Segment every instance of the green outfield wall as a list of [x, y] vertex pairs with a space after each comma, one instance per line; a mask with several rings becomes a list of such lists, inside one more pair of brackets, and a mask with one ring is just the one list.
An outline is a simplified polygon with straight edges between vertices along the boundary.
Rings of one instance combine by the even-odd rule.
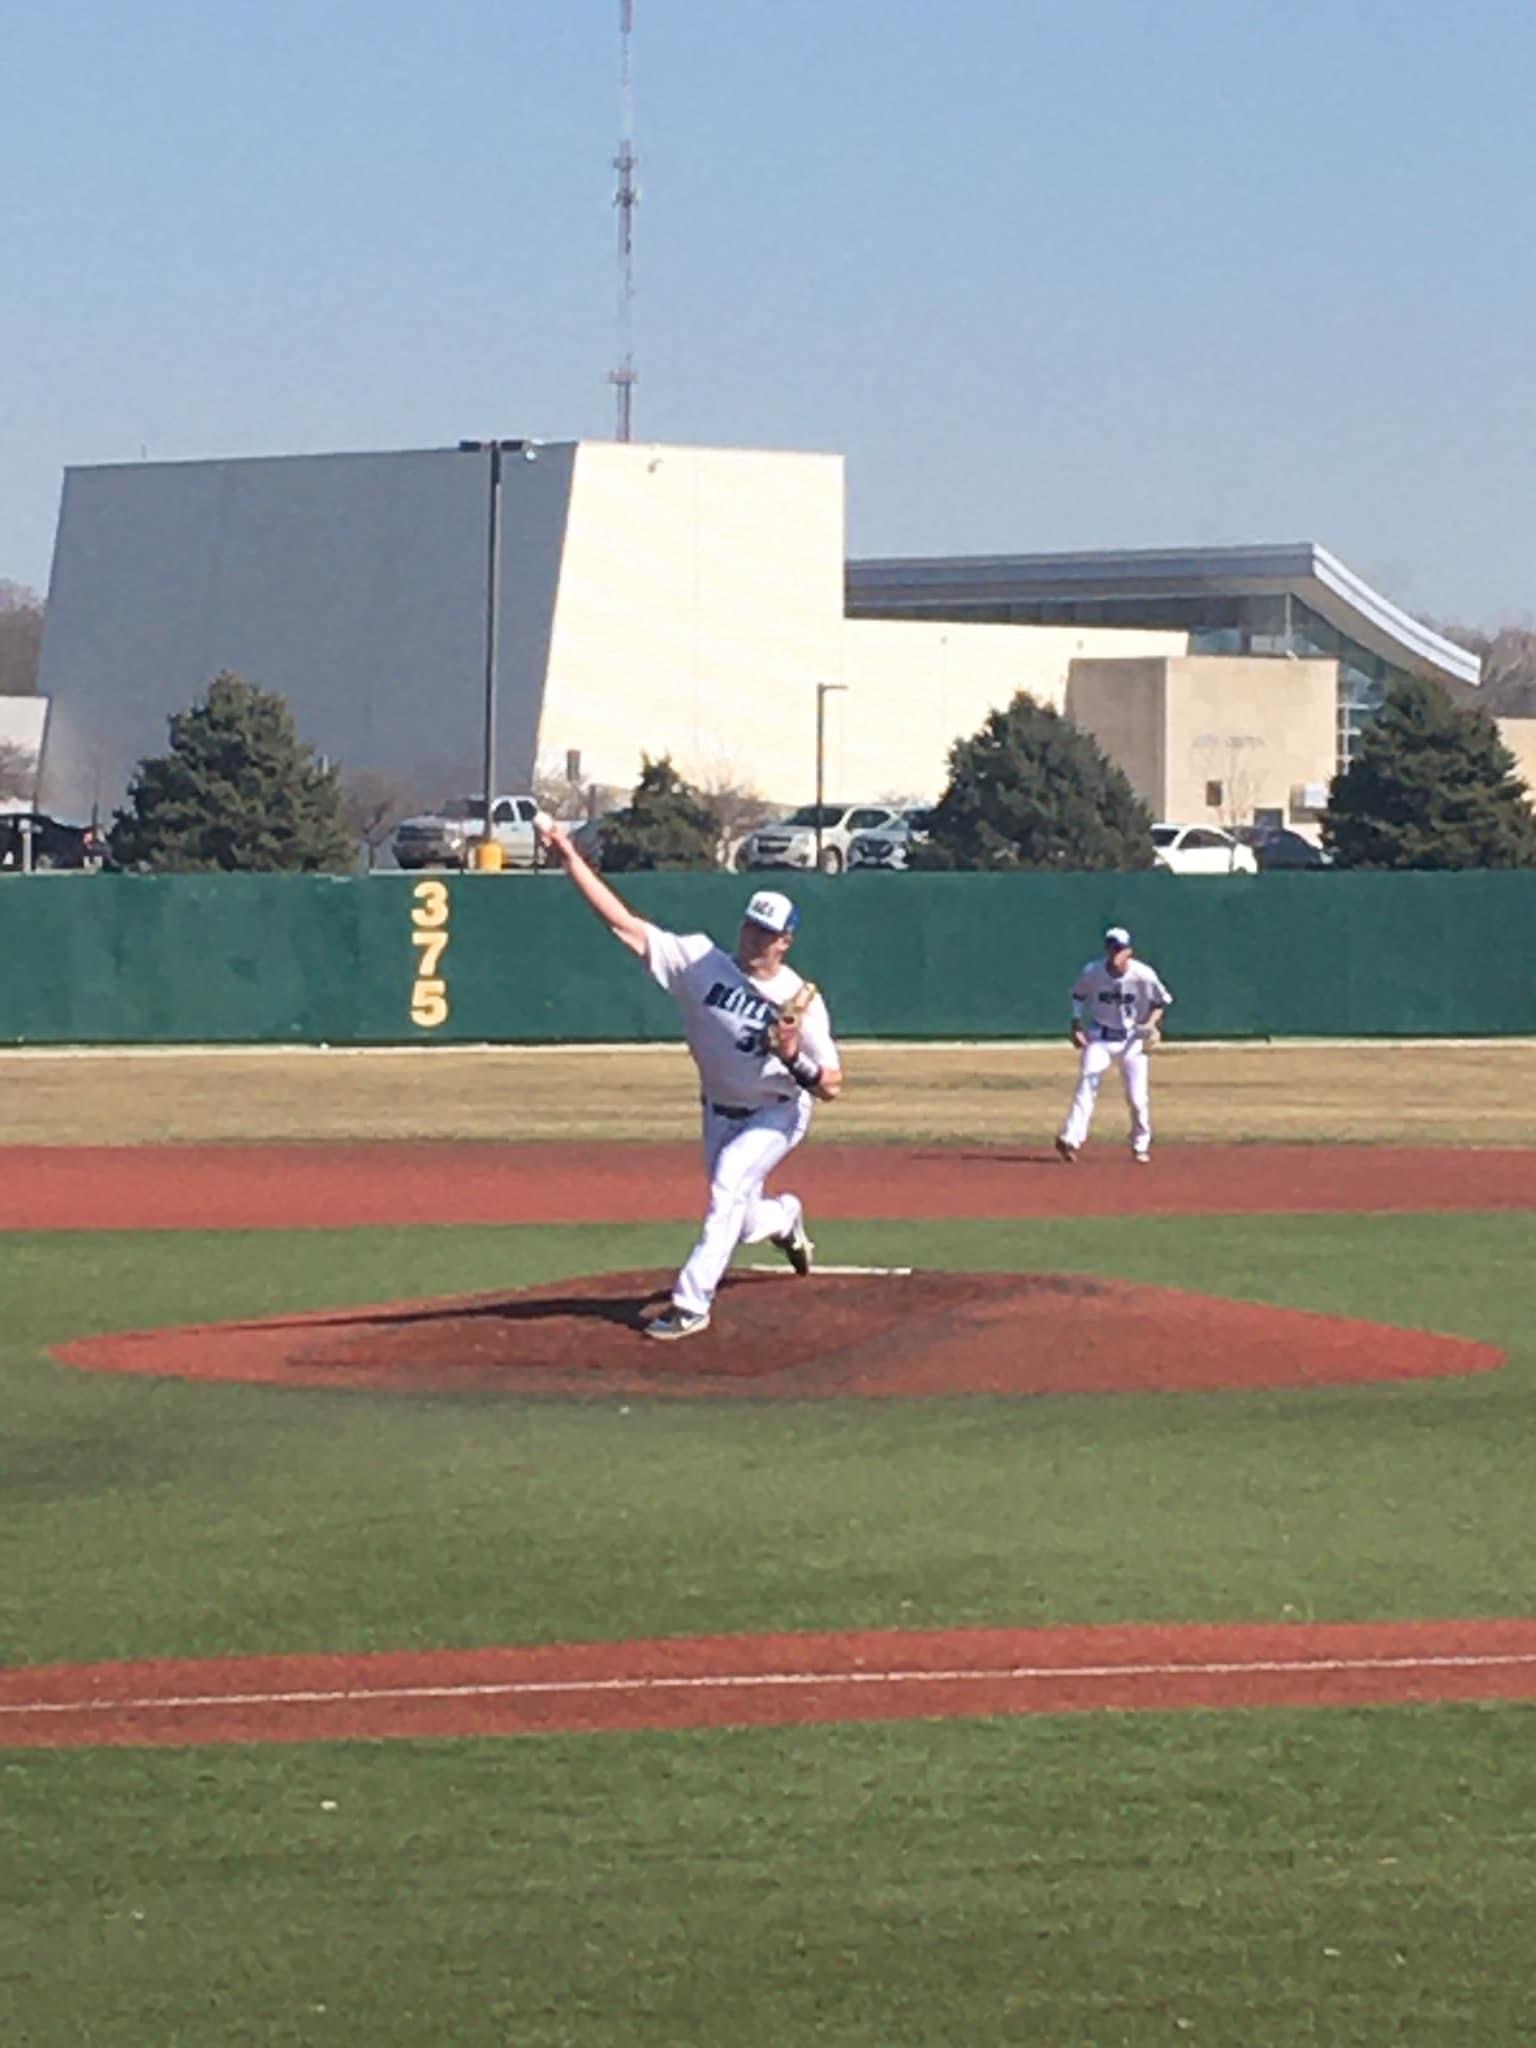
[[[1194, 1038], [1536, 1034], [1536, 873], [1270, 875], [1209, 880], [1147, 875], [858, 875], [790, 880], [804, 913], [795, 964], [825, 987], [843, 1036], [925, 1039], [1053, 1036], [1064, 1027], [1067, 987], [1107, 923], [1124, 923], [1176, 993], [1175, 1034]], [[561, 875], [432, 877], [391, 874], [364, 878], [43, 876], [0, 880], [0, 1043], [377, 1043], [661, 1040], [677, 1036], [673, 1008], [635, 961], [602, 930]], [[731, 942], [749, 884], [739, 876], [626, 876], [624, 894], [654, 922]]]

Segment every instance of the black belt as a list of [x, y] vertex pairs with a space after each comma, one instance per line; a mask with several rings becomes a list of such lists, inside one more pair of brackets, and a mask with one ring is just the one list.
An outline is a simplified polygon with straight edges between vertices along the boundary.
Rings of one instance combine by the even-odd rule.
[[704, 1106], [713, 1113], [731, 1121], [744, 1121], [768, 1108], [780, 1106], [785, 1102], [794, 1098], [775, 1098], [754, 1107], [742, 1107], [706, 1101]]
[[1098, 1035], [1101, 1040], [1111, 1042], [1117, 1042], [1129, 1039], [1134, 1034], [1128, 1030], [1115, 1027], [1098, 1026]]

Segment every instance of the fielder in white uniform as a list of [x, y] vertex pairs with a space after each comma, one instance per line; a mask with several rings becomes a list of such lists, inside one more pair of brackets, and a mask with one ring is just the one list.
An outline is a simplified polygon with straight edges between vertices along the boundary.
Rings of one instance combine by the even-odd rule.
[[1150, 1163], [1150, 1140], [1148, 1049], [1159, 1041], [1161, 1018], [1174, 999], [1152, 967], [1134, 957], [1130, 932], [1116, 925], [1105, 932], [1103, 957], [1087, 963], [1072, 990], [1071, 1040], [1081, 1053], [1079, 1080], [1065, 1124], [1054, 1144], [1064, 1163], [1073, 1164], [1089, 1133], [1102, 1078], [1110, 1066], [1118, 1062], [1130, 1116], [1132, 1157], [1139, 1164]]
[[831, 1102], [842, 1089], [841, 1063], [824, 1000], [816, 993], [795, 1026], [779, 1026], [779, 1053], [768, 1048], [768, 1029], [805, 982], [785, 961], [799, 916], [789, 898], [775, 891], [758, 891], [748, 904], [733, 954], [700, 933], [684, 936], [660, 930], [639, 917], [587, 863], [562, 826], [542, 821], [535, 827], [543, 844], [558, 857], [583, 898], [622, 943], [644, 960], [655, 981], [677, 1002], [686, 1041], [699, 1073], [709, 1200], [702, 1232], [674, 1284], [671, 1311], [645, 1325], [648, 1336], [676, 1340], [708, 1329], [715, 1293], [739, 1243], [771, 1242], [802, 1277], [810, 1271], [813, 1253], [798, 1196], [763, 1194], [764, 1182], [806, 1134], [811, 1120], [813, 1098]]

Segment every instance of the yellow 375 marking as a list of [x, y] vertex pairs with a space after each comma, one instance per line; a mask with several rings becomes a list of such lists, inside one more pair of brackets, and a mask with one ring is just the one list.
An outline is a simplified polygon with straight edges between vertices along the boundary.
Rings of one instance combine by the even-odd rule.
[[410, 1019], [418, 1028], [432, 1030], [444, 1024], [450, 1014], [446, 980], [438, 971], [449, 942], [450, 894], [444, 882], [428, 879], [414, 885], [411, 942], [418, 955], [411, 992]]

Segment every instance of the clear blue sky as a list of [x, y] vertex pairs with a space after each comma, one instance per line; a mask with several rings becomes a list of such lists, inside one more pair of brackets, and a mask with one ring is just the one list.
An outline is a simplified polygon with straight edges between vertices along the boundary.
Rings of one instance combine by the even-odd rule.
[[[1490, 624], [1536, 612], [1536, 274], [1531, 265], [1536, 8], [1522, 0], [635, 0], [639, 175], [636, 434], [647, 439], [837, 449], [848, 455], [851, 551], [871, 553], [1321, 539], [1413, 609]], [[66, 463], [445, 444], [465, 434], [601, 435], [611, 431], [615, 316], [611, 164], [618, 123], [617, 0], [197, 0], [55, 0], [11, 10], [0, 44], [0, 576], [46, 586], [61, 475]]]

